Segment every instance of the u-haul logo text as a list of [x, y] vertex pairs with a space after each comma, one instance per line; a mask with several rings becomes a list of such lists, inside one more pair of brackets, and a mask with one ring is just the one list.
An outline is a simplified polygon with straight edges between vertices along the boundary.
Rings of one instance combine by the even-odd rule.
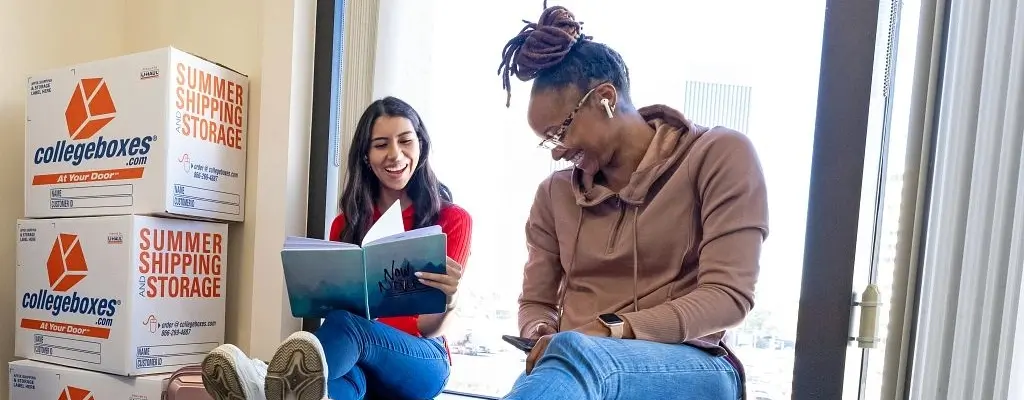
[[138, 240], [139, 245], [138, 271], [140, 275], [138, 284], [139, 296], [149, 298], [220, 298], [222, 294], [224, 239], [221, 233], [154, 228], [140, 228]]
[[88, 390], [72, 386], [66, 386], [64, 390], [62, 390], [57, 400], [95, 400], [93, 394]]
[[78, 291], [70, 291], [88, 275], [88, 266], [78, 235], [62, 233], [55, 239], [46, 263], [46, 267], [49, 285], [49, 289], [41, 289], [37, 292], [28, 292], [23, 295], [22, 302], [22, 308], [46, 311], [55, 317], [63, 313], [71, 313], [89, 315], [101, 317], [97, 325], [109, 326], [113, 322], [108, 318], [114, 316], [122, 301], [111, 298], [91, 297], [80, 295]]
[[156, 136], [149, 136], [107, 139], [97, 134], [116, 117], [117, 110], [106, 81], [102, 78], [85, 78], [78, 82], [65, 111], [65, 119], [69, 140], [58, 140], [55, 144], [38, 148], [34, 151], [33, 160], [34, 164], [68, 163], [77, 166], [89, 160], [130, 157], [126, 164], [130, 166], [145, 165], [151, 148], [151, 143], [156, 140]]

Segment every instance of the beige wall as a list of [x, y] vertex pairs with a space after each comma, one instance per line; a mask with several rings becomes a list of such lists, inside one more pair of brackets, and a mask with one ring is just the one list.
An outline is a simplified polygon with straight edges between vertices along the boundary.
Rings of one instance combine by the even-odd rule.
[[312, 1], [192, 0], [135, 0], [126, 2], [126, 51], [132, 52], [170, 45], [208, 57], [247, 74], [251, 80], [249, 156], [248, 163], [246, 222], [231, 229], [231, 275], [228, 283], [236, 290], [229, 290], [228, 341], [267, 357], [280, 339], [298, 328], [298, 322], [281, 323], [282, 318], [291, 319], [284, 305], [278, 251], [286, 233], [304, 234], [308, 156], [309, 106], [311, 95], [311, 74], [314, 7]]
[[[278, 251], [285, 234], [304, 234], [306, 191], [314, 2], [310, 0], [98, 0], [80, 1], [52, 0], [0, 0], [0, 149], [8, 150], [0, 159], [0, 237], [0, 320], [7, 326], [14, 322], [14, 221], [23, 214], [23, 142], [25, 77], [33, 71], [171, 45], [215, 60], [247, 74], [251, 78], [250, 125], [248, 154], [246, 223], [232, 226], [229, 256], [227, 340], [267, 360], [278, 341], [300, 326], [287, 312]], [[13, 328], [0, 329], [0, 361], [5, 362], [13, 358]], [[8, 398], [6, 369], [0, 377], [0, 400]]]

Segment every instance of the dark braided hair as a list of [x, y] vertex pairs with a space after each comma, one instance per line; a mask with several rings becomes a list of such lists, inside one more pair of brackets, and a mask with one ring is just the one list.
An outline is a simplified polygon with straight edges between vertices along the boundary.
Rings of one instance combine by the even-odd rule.
[[586, 91], [596, 82], [611, 82], [621, 94], [622, 105], [629, 105], [629, 83], [628, 68], [619, 54], [606, 45], [592, 41], [592, 37], [582, 34], [582, 23], [576, 21], [574, 14], [562, 6], [546, 7], [537, 23], [525, 21], [526, 26], [504, 46], [498, 74], [502, 76], [503, 87], [507, 92], [506, 108], [510, 106], [511, 89], [510, 77], [514, 75], [522, 81], [534, 80], [533, 92], [551, 88], [562, 88], [571, 84], [581, 91]]

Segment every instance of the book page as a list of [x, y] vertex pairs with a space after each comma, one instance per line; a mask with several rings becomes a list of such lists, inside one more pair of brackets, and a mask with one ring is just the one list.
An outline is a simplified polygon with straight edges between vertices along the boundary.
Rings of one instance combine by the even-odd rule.
[[289, 251], [316, 250], [358, 249], [360, 248], [358, 246], [347, 243], [330, 241], [317, 239], [293, 236], [287, 236], [282, 250]]
[[364, 247], [405, 240], [437, 235], [444, 235], [439, 224], [426, 227], [412, 230], [385, 237], [379, 239], [372, 242], [368, 242], [364, 244]]
[[405, 232], [404, 223], [402, 215], [401, 202], [396, 200], [369, 229], [365, 235], [361, 244], [364, 246], [379, 239]]

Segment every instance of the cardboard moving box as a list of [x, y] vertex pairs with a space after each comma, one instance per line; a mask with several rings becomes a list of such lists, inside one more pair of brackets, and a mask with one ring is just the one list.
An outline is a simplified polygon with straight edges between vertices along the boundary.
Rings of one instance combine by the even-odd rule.
[[141, 216], [107, 216], [52, 219], [19, 220], [16, 274], [16, 319], [15, 356], [63, 365], [121, 375], [137, 375], [171, 372], [185, 365], [201, 363], [206, 353], [222, 343], [224, 337], [227, 224]]
[[133, 214], [166, 215], [241, 222], [244, 214], [245, 174], [248, 122], [248, 77], [191, 54], [172, 48], [155, 50], [41, 72], [29, 77], [27, 84], [25, 147], [25, 217], [32, 218]]
[[10, 400], [100, 400], [105, 399], [160, 400], [170, 374], [151, 375], [135, 378], [122, 377], [27, 360], [9, 362]]

